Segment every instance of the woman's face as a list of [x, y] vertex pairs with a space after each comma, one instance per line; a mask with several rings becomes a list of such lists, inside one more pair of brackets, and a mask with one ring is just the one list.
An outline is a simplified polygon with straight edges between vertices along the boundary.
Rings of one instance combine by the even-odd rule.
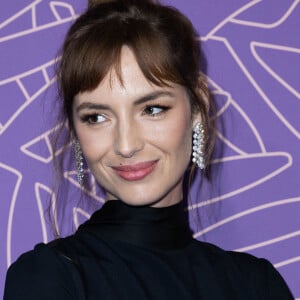
[[174, 84], [169, 87], [160, 87], [152, 84], [143, 75], [137, 63], [131, 50], [127, 47], [123, 47], [121, 57], [121, 68], [123, 83], [122, 85], [112, 70], [94, 91], [80, 93], [74, 98], [73, 116], [76, 133], [89, 168], [99, 184], [105, 189], [108, 200], [118, 199], [130, 205], [149, 205], [157, 207], [168, 206], [179, 202], [182, 198], [182, 187], [183, 175], [190, 161], [192, 138], [192, 129], [197, 120], [192, 120], [191, 110], [188, 98], [184, 88]]

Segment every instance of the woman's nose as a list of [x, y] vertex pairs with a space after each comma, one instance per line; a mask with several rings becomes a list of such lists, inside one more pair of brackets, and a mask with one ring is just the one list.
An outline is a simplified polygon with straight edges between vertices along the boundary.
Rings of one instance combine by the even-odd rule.
[[114, 149], [116, 154], [126, 158], [129, 158], [134, 156], [136, 152], [138, 152], [143, 149], [144, 144], [143, 139], [143, 135], [139, 127], [136, 122], [132, 121], [127, 121], [123, 122], [119, 122], [118, 127], [117, 125], [114, 144]]

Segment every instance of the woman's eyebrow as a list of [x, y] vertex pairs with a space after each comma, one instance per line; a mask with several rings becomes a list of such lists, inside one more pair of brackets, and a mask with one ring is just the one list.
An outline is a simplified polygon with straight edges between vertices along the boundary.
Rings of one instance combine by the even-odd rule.
[[[156, 92], [152, 92], [141, 97], [134, 101], [134, 105], [139, 105], [149, 101], [155, 100], [161, 97], [167, 96], [172, 97], [174, 96], [174, 94], [168, 91], [154, 91]], [[80, 111], [85, 109], [92, 110], [109, 110], [110, 108], [108, 105], [91, 102], [82, 102], [76, 109], [77, 114]]]
[[167, 96], [172, 97], [174, 97], [174, 94], [172, 92], [166, 91], [157, 91], [150, 93], [143, 96], [134, 101], [134, 102], [135, 105], [139, 105], [149, 101], [155, 100], [161, 97]]
[[78, 112], [85, 109], [94, 110], [108, 110], [111, 108], [107, 105], [101, 104], [90, 102], [83, 102], [82, 104], [78, 105], [78, 106], [76, 109], [77, 114]]

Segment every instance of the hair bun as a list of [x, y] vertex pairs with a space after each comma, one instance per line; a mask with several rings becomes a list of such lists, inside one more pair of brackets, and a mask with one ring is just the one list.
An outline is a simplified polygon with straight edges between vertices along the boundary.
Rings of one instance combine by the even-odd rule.
[[[112, 2], [124, 2], [126, 3], [126, 0], [88, 0], [88, 8], [91, 8], [99, 4], [102, 4]], [[158, 3], [158, 0], [137, 0], [136, 2], [152, 3], [153, 4]], [[130, 0], [127, 0], [127, 2], [129, 2], [131, 1]], [[131, 0], [132, 3], [133, 1]]]
[[110, 2], [114, 2], [114, 0], [88, 0], [88, 7], [90, 8], [99, 4]]

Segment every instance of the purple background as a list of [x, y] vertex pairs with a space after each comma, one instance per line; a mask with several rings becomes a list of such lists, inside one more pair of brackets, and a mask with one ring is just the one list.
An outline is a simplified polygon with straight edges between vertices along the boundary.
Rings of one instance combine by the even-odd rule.
[[[212, 164], [216, 173], [213, 191], [204, 185], [200, 192], [198, 181], [193, 186], [191, 196], [191, 224], [197, 238], [215, 243], [224, 248], [248, 252], [260, 257], [267, 257], [285, 278], [296, 298], [300, 298], [300, 142], [300, 2], [296, 0], [276, 1], [266, 0], [262, 1], [230, 0], [225, 1], [217, 0], [169, 0], [163, 2], [177, 7], [190, 18], [199, 32], [207, 59], [207, 73], [210, 86], [218, 105], [218, 112], [223, 124], [218, 133], [218, 145], [223, 148], [223, 156], [216, 154]], [[53, 77], [53, 60], [61, 44], [64, 35], [72, 20], [85, 8], [85, 1], [11, 0], [1, 5], [0, 16], [0, 194], [0, 290], [2, 291], [7, 267], [23, 252], [31, 249], [36, 243], [53, 239], [50, 226], [44, 214], [52, 189], [52, 156], [49, 146], [49, 138], [55, 126], [51, 122], [55, 96], [55, 81]], [[90, 213], [83, 202], [69, 201], [67, 208], [70, 216], [65, 224], [67, 228], [75, 227], [86, 219]], [[79, 199], [80, 189], [75, 180], [74, 171], [65, 173], [65, 181], [70, 183], [71, 189], [68, 198]], [[96, 188], [86, 192], [100, 207], [103, 199]], [[194, 222], [196, 210], [201, 218], [201, 226]]]

